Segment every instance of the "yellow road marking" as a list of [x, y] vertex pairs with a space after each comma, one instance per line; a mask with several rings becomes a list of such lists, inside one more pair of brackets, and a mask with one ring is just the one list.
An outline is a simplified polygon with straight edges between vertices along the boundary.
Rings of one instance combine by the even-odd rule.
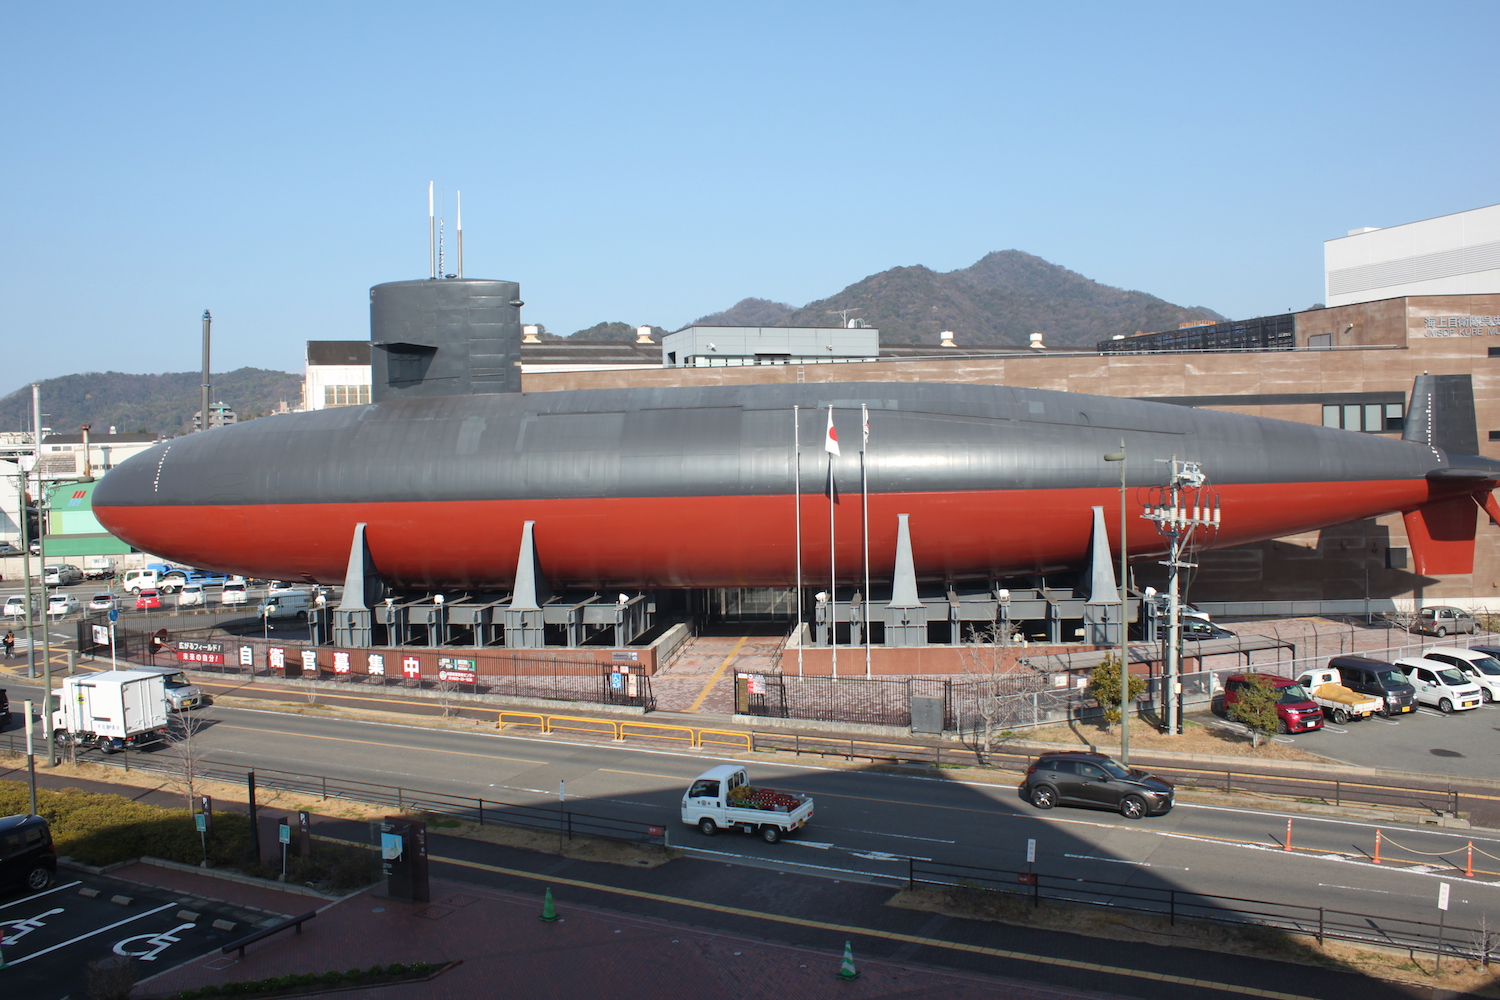
[[970, 944], [965, 944], [911, 934], [788, 916], [568, 878], [541, 874], [465, 860], [434, 856], [430, 860], [555, 885], [563, 885], [740, 917], [756, 919], [793, 926], [875, 938], [896, 942], [1077, 970], [1100, 972], [1137, 979], [1207, 988], [1240, 995], [1270, 998], [1274, 1000], [1312, 1000], [1301, 995], [1192, 978]]
[[[398, 746], [394, 744], [329, 736], [270, 730], [248, 727], [239, 727], [221, 723], [213, 727], [261, 734], [282, 735], [294, 737], [382, 747], [388, 749]], [[411, 746], [399, 746], [402, 749], [429, 753], [473, 757], [489, 760], [502, 760], [539, 765], [545, 765], [552, 762], [509, 757], [500, 755], [484, 754]]]
[[741, 648], [748, 640], [749, 636], [742, 636], [724, 660], [714, 672], [687, 711], [691, 713], [697, 713], [708, 695], [717, 684], [728, 667], [737, 657]]

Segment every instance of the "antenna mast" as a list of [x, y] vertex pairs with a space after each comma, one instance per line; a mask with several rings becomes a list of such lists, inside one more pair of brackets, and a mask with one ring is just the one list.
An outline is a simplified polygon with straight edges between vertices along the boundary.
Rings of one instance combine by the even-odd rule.
[[429, 208], [429, 233], [430, 255], [430, 277], [434, 279], [437, 277], [437, 260], [435, 214], [434, 209], [434, 182], [430, 181], [428, 194]]

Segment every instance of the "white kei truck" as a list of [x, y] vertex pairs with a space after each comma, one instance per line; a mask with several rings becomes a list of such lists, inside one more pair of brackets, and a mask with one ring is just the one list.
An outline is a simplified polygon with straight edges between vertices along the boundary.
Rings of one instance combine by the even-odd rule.
[[171, 713], [162, 671], [116, 670], [92, 674], [64, 677], [62, 689], [52, 692], [59, 705], [52, 718], [53, 741], [59, 746], [97, 747], [106, 755], [165, 739]]
[[693, 781], [682, 801], [682, 823], [696, 826], [705, 835], [713, 835], [723, 828], [758, 834], [765, 842], [774, 844], [784, 836], [805, 826], [812, 819], [814, 802], [810, 796], [749, 785], [745, 768], [733, 765], [721, 765], [705, 772]]
[[1306, 671], [1296, 681], [1305, 688], [1315, 703], [1323, 709], [1325, 716], [1338, 725], [1344, 725], [1352, 719], [1364, 719], [1376, 713], [1384, 706], [1380, 699], [1357, 693], [1344, 685], [1337, 670], [1325, 668]]

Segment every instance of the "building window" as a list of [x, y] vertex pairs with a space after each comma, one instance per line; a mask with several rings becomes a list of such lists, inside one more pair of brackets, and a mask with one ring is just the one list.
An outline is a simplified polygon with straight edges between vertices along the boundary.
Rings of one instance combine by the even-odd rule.
[[1489, 347], [1487, 353], [1490, 358], [1500, 357], [1500, 347]]
[[1404, 417], [1402, 404], [1377, 404], [1329, 404], [1323, 406], [1323, 426], [1333, 428], [1370, 433], [1400, 431], [1404, 429]]
[[354, 405], [367, 405], [370, 401], [370, 387], [366, 385], [329, 385], [324, 387], [324, 407]]

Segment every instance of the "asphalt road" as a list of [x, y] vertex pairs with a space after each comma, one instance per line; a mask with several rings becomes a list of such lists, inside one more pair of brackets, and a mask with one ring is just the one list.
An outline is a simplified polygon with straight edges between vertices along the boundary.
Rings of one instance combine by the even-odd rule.
[[[1377, 826], [1368, 822], [1207, 803], [1183, 803], [1169, 815], [1132, 822], [1108, 812], [1061, 808], [1044, 814], [1020, 799], [1014, 786], [965, 780], [961, 770], [909, 776], [867, 769], [829, 768], [759, 756], [747, 763], [753, 781], [808, 793], [817, 799], [814, 820], [805, 830], [775, 846], [728, 831], [709, 838], [680, 822], [681, 793], [696, 774], [729, 758], [712, 754], [595, 744], [554, 737], [440, 730], [216, 705], [203, 712], [212, 765], [239, 770], [270, 768], [555, 809], [560, 783], [565, 781], [568, 809], [667, 826], [672, 844], [703, 857], [853, 880], [905, 881], [908, 857], [1013, 871], [1025, 870], [1028, 841], [1036, 840], [1035, 870], [1049, 875], [1223, 897], [1270, 900], [1395, 918], [1435, 920], [1439, 878], [1456, 882], [1449, 926], [1475, 926], [1500, 916], [1500, 836], [1382, 823], [1384, 865], [1370, 862]], [[1477, 849], [1473, 881], [1459, 875], [1470, 839]], [[1294, 851], [1283, 850], [1288, 818], [1292, 818]], [[1109, 899], [1109, 889], [1084, 887], [1091, 898]]]

